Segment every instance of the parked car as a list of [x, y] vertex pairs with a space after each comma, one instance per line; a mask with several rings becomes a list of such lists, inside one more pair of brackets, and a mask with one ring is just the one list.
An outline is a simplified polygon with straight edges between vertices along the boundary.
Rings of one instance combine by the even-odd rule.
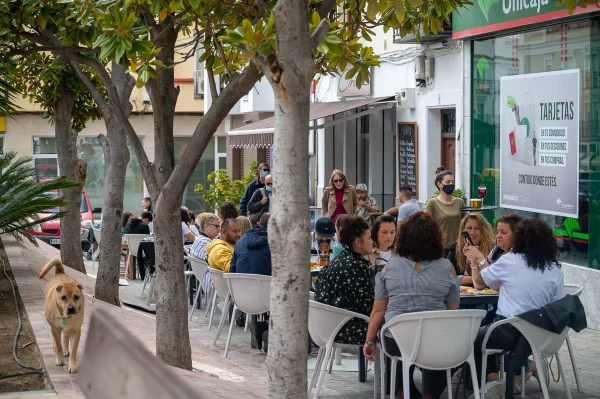
[[[61, 240], [60, 219], [56, 219], [54, 220], [37, 225], [29, 230], [32, 235], [44, 242], [56, 247], [60, 247]], [[87, 224], [94, 224], [93, 214], [102, 213], [102, 208], [96, 208], [92, 209], [90, 201], [86, 190], [83, 188], [82, 195], [82, 199], [80, 209], [82, 221]], [[56, 213], [60, 210], [56, 209], [49, 209], [38, 215], [41, 218], [48, 216], [50, 214]], [[59, 196], [57, 191], [45, 193], [55, 197]], [[82, 234], [82, 241], [87, 241], [87, 234]]]

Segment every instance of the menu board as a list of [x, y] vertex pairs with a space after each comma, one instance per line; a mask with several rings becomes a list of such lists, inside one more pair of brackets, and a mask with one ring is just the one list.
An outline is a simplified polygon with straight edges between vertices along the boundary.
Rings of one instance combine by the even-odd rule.
[[403, 186], [411, 186], [414, 196], [418, 198], [418, 150], [417, 145], [418, 141], [417, 130], [417, 122], [398, 122], [397, 139], [398, 176], [398, 189]]

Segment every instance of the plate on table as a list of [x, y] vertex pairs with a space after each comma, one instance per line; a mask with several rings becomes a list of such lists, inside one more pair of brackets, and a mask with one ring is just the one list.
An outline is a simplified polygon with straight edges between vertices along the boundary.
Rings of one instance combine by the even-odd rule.
[[485, 289], [477, 292], [479, 295], [498, 295], [498, 292], [492, 289], [488, 288]]
[[476, 290], [472, 287], [465, 286], [461, 286], [460, 289], [460, 295], [475, 295], [477, 294], [477, 290]]

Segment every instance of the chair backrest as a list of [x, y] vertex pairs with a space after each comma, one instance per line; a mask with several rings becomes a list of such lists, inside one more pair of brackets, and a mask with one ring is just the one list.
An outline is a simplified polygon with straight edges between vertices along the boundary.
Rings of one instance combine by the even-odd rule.
[[528, 341], [531, 346], [535, 346], [542, 356], [546, 357], [550, 357], [556, 354], [564, 344], [569, 330], [567, 326], [559, 335], [536, 326], [524, 320], [515, 317], [511, 320], [510, 324], [517, 328]]
[[309, 301], [309, 312], [308, 325], [310, 337], [317, 346], [324, 347], [328, 342], [333, 343], [334, 338], [340, 330], [347, 322], [356, 317], [368, 321], [368, 317], [361, 314], [310, 300]]
[[129, 248], [130, 253], [134, 254], [133, 255], [133, 256], [137, 256], [138, 249], [140, 244], [143, 240], [143, 239], [147, 237], [151, 237], [151, 235], [143, 234], [125, 234], [124, 236], [127, 240], [127, 244]]
[[193, 272], [195, 277], [198, 281], [202, 281], [204, 275], [209, 267], [208, 263], [206, 261], [190, 256], [186, 256], [185, 258], [190, 262], [191, 268]]
[[450, 311], [434, 311], [410, 313], [397, 316], [385, 324], [382, 329], [381, 334], [389, 331], [397, 343], [403, 358], [408, 360], [412, 363], [427, 369], [438, 370], [453, 368], [465, 362], [469, 357], [473, 349], [475, 340], [482, 320], [487, 312], [483, 310], [454, 310]]
[[211, 275], [212, 282], [218, 296], [223, 300], [229, 295], [229, 287], [224, 277], [224, 272], [220, 270], [209, 267], [208, 270]]
[[229, 288], [233, 300], [237, 307], [243, 312], [252, 315], [261, 314], [269, 311], [270, 307], [271, 276], [253, 274], [233, 273], [225, 273], [224, 276]]
[[569, 295], [579, 296], [582, 294], [583, 290], [584, 289], [580, 286], [571, 284], [565, 284], [563, 290], [563, 294], [564, 296]]
[[101, 242], [101, 229], [99, 228], [92, 227], [93, 234], [94, 238], [99, 245]]

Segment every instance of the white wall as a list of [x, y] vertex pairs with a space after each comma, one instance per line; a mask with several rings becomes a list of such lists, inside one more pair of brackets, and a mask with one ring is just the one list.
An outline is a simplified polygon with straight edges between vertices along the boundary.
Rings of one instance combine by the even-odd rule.
[[[461, 131], [462, 123], [462, 52], [456, 52], [435, 58], [435, 71], [432, 85], [420, 93], [418, 88], [414, 109], [397, 108], [397, 122], [417, 122], [418, 130], [418, 149], [419, 157], [418, 164], [419, 180], [418, 184], [419, 196], [419, 201], [424, 202], [433, 195], [436, 190], [432, 182], [435, 170], [441, 163], [441, 142], [440, 109], [456, 108], [457, 132]], [[414, 69], [414, 61], [393, 63], [383, 62], [380, 67], [375, 69], [372, 79], [374, 97], [392, 95], [405, 88], [415, 88]], [[462, 174], [460, 170], [459, 154], [457, 154], [456, 176], [458, 186], [462, 183], [459, 178]]]
[[246, 97], [243, 97], [238, 104], [239, 104], [240, 113], [259, 112], [274, 112], [274, 93], [270, 84], [266, 78], [262, 78], [261, 81], [257, 82], [253, 88]]

